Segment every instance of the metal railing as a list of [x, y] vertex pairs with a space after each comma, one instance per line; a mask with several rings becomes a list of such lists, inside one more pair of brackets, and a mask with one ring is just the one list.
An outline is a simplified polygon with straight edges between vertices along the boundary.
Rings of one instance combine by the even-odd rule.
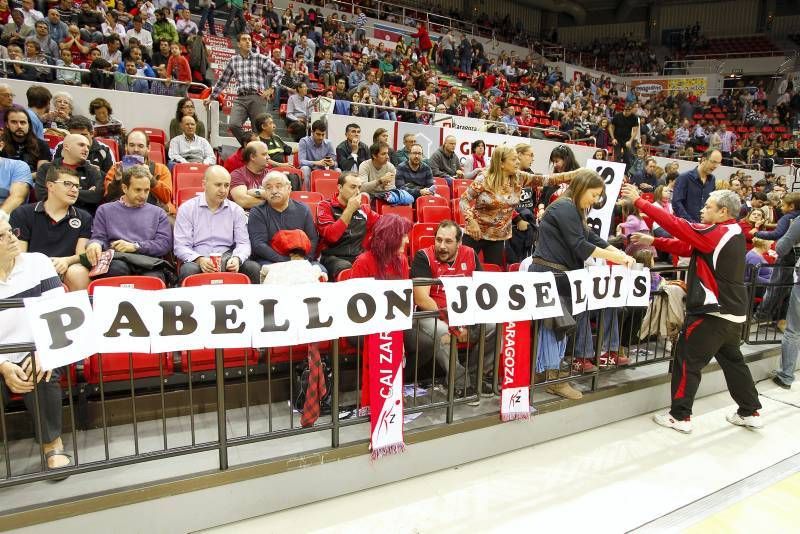
[[[0, 427], [5, 473], [0, 479], [0, 488], [190, 454], [217, 451], [219, 471], [229, 469], [229, 450], [233, 447], [308, 434], [326, 435], [331, 448], [340, 447], [342, 429], [369, 421], [359, 396], [363, 384], [361, 338], [319, 343], [326, 363], [330, 397], [323, 399], [321, 418], [312, 426], [302, 427], [298, 422], [299, 396], [306, 358], [305, 346], [247, 350], [242, 358], [232, 357], [223, 349], [214, 349], [213, 358], [192, 351], [151, 356], [147, 377], [137, 376], [134, 360], [141, 362], [142, 355], [127, 354], [95, 356], [63, 369], [61, 405], [68, 416], [62, 438], [76, 465], [66, 468], [49, 469], [42, 449], [38, 447], [38, 469], [31, 467], [30, 447], [11, 447], [31, 435], [28, 415], [21, 412], [21, 400], [5, 396], [0, 407]], [[465, 404], [485, 414], [499, 411], [494, 396], [500, 393], [498, 357], [504, 325], [478, 325], [472, 328], [469, 343], [458, 343], [452, 335], [448, 345], [436, 335], [440, 320], [437, 312], [416, 312], [411, 330], [406, 331], [405, 414], [425, 413], [432, 417], [444, 413], [436, 422], [414, 428], [456, 423]], [[608, 353], [627, 353], [630, 368], [667, 361], [672, 357], [673, 343], [682, 325], [668, 322], [669, 292], [681, 290], [664, 286], [653, 292], [649, 307], [598, 310], [576, 316], [578, 325], [560, 365], [545, 374], [539, 361], [541, 321], [532, 322], [530, 403], [546, 387], [570, 380], [586, 391], [597, 391], [616, 367], [597, 366], [590, 374], [579, 371], [580, 357], [602, 364]], [[44, 384], [34, 383], [34, 427], [42, 430], [39, 390]], [[0, 353], [34, 351], [32, 343], [0, 344]], [[685, 268], [654, 269], [667, 281], [685, 277]], [[743, 328], [743, 338], [751, 343], [777, 343], [777, 335], [767, 340], [749, 339], [750, 321]], [[20, 299], [0, 301], [0, 309], [19, 308], [24, 304]], [[481, 391], [483, 377], [490, 377], [492, 395]], [[437, 280], [417, 279], [413, 285], [439, 284]], [[475, 411], [461, 413], [462, 418], [474, 416]], [[174, 432], [182, 424], [189, 432]], [[159, 358], [156, 372], [152, 358]], [[98, 442], [90, 443], [93, 433]]]

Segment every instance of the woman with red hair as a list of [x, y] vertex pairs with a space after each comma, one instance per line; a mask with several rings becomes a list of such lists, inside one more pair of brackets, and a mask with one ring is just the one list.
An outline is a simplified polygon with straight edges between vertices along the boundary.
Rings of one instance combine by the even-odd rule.
[[366, 247], [366, 251], [359, 255], [353, 264], [351, 278], [372, 278], [388, 280], [408, 279], [410, 271], [406, 249], [409, 240], [408, 235], [413, 225], [407, 219], [391, 214], [382, 216], [375, 224], [371, 240]]

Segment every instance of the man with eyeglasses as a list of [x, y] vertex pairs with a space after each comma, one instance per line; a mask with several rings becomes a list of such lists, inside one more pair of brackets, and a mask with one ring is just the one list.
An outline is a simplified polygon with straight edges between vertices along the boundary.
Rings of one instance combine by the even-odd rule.
[[[23, 395], [23, 401], [34, 422], [33, 427], [44, 454], [48, 469], [56, 469], [72, 465], [71, 457], [65, 453], [61, 438], [62, 420], [62, 393], [59, 381], [62, 370], [43, 371], [35, 353], [25, 351], [0, 355], [0, 388], [4, 403], [9, 399], [9, 392]], [[7, 214], [0, 211], [0, 299], [59, 295], [64, 293], [61, 281], [49, 259], [40, 253], [24, 253], [16, 236], [9, 223]], [[33, 342], [33, 335], [27, 322], [19, 319], [20, 309], [7, 309], [0, 311], [0, 344], [29, 343]]]
[[99, 168], [87, 161], [91, 142], [85, 136], [76, 134], [69, 134], [64, 139], [60, 156], [55, 158], [52, 163], [48, 162], [41, 165], [37, 171], [35, 179], [35, 190], [37, 199], [42, 200], [46, 199], [48, 195], [47, 176], [51, 168], [62, 168], [74, 171], [79, 178], [78, 196], [75, 203], [76, 207], [86, 211], [90, 214], [94, 214], [103, 197], [104, 178]]
[[79, 261], [80, 254], [84, 253], [91, 234], [92, 217], [88, 212], [75, 206], [80, 194], [81, 178], [76, 170], [56, 165], [50, 165], [45, 176], [45, 200], [32, 204], [25, 204], [13, 211], [10, 220], [11, 227], [18, 233], [20, 247], [23, 252], [39, 252], [49, 257], [56, 271], [71, 291], [85, 289], [89, 283], [88, 271]]
[[409, 152], [409, 160], [397, 166], [396, 173], [395, 184], [398, 189], [404, 189], [412, 195], [415, 200], [421, 196], [434, 195], [434, 180], [432, 172], [429, 166], [422, 161], [423, 157], [423, 150], [421, 145], [414, 143]]

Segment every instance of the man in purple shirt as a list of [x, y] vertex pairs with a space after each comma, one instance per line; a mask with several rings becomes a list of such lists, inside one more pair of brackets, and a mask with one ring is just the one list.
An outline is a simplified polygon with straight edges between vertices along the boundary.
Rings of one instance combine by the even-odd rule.
[[[183, 262], [178, 276], [181, 281], [186, 277], [193, 274], [214, 272], [218, 270], [230, 272], [241, 272], [247, 275], [253, 284], [260, 284], [260, 266], [255, 262], [248, 259], [251, 253], [251, 248], [247, 226], [247, 215], [239, 205], [227, 198], [231, 182], [231, 176], [224, 167], [215, 165], [208, 168], [204, 175], [204, 193], [196, 196], [179, 207], [174, 227], [174, 251], [177, 258]], [[211, 258], [211, 254], [221, 254], [219, 270]]]
[[150, 190], [155, 181], [147, 166], [137, 165], [125, 171], [121, 180], [122, 195], [119, 200], [101, 205], [96, 212], [92, 228], [92, 237], [86, 249], [86, 257], [91, 265], [95, 266], [104, 250], [112, 249], [117, 253], [126, 253], [121, 256], [116, 254], [104, 276], [144, 275], [165, 278], [163, 262], [157, 261], [172, 250], [172, 230], [166, 212], [159, 207], [147, 202]]

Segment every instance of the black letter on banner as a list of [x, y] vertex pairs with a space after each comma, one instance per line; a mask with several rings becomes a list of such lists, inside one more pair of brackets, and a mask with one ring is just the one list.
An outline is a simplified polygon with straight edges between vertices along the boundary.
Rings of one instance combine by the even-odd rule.
[[510, 286], [509, 293], [509, 298], [511, 302], [509, 304], [509, 309], [513, 311], [519, 311], [525, 307], [525, 302], [524, 289], [522, 285], [518, 284], [513, 284], [515, 285]]
[[259, 302], [263, 309], [264, 325], [260, 332], [268, 332], [287, 331], [290, 325], [288, 321], [284, 321], [280, 326], [275, 323], [275, 307], [278, 301], [274, 299], [264, 299]]
[[582, 294], [582, 280], [578, 279], [574, 281], [573, 285], [576, 297], [576, 304], [580, 304], [584, 302], [587, 297]]
[[[65, 348], [73, 343], [66, 335], [67, 332], [77, 329], [82, 325], [85, 319], [84, 313], [80, 308], [74, 307], [67, 307], [55, 311], [41, 314], [40, 317], [47, 322], [48, 329], [51, 335], [52, 341], [50, 348], [52, 350]], [[63, 322], [62, 317], [70, 320], [67, 322]]]
[[536, 294], [537, 308], [550, 307], [555, 305], [555, 299], [549, 295], [552, 288], [550, 282], [541, 282], [533, 284]]
[[[197, 322], [191, 315], [194, 309], [194, 305], [188, 301], [169, 301], [165, 302], [158, 302], [163, 311], [163, 323], [162, 330], [159, 335], [163, 336], [190, 335], [196, 331], [197, 327]], [[180, 321], [182, 328], [177, 328]]]
[[[243, 309], [243, 303], [241, 299], [236, 300], [212, 301], [211, 303], [215, 310], [215, 325], [212, 334], [242, 333], [246, 327], [243, 322], [232, 328], [228, 328], [228, 323], [235, 324], [237, 321], [237, 312], [236, 308]], [[235, 307], [230, 309], [228, 307]]]
[[109, 338], [120, 336], [120, 330], [130, 330], [130, 337], [149, 337], [150, 335], [140, 315], [131, 302], [127, 301], [121, 301], [118, 306], [118, 312], [107, 332], [102, 335]]
[[623, 276], [618, 275], [614, 277], [615, 285], [614, 284], [613, 298], [617, 298], [621, 297], [621, 285], [622, 281], [625, 277]]
[[[498, 300], [498, 294], [495, 288], [487, 283], [479, 285], [476, 291], [476, 301], [479, 307], [484, 310], [489, 310], [495, 306]], [[484, 299], [484, 292], [488, 290], [488, 299]]]
[[467, 304], [466, 302], [467, 298], [466, 292], [468, 287], [464, 286], [459, 286], [455, 289], [457, 289], [460, 299], [461, 306], [457, 306], [457, 302], [452, 302], [451, 305], [454, 312], [458, 313], [462, 313], [466, 310]]
[[[373, 298], [369, 294], [363, 293], [358, 293], [353, 295], [348, 302], [347, 309], [347, 313], [350, 320], [358, 324], [366, 322], [374, 317], [376, 310], [376, 304]], [[359, 315], [357, 304], [359, 300], [364, 302], [367, 309], [364, 316]]]
[[330, 315], [325, 322], [320, 322], [319, 306], [318, 306], [321, 301], [320, 297], [312, 297], [303, 300], [303, 302], [307, 305], [309, 320], [306, 329], [331, 327], [333, 319]]
[[637, 297], [641, 297], [645, 294], [647, 290], [646, 277], [641, 275], [637, 275], [634, 279], [633, 284], [633, 296]]
[[[610, 275], [606, 275], [601, 277], [592, 279], [593, 283], [593, 293], [595, 298], [599, 300], [607, 297], [609, 292], [610, 279]], [[601, 292], [600, 288], [600, 284], [601, 280], [605, 280], [605, 289]]]
[[394, 291], [385, 291], [384, 294], [387, 300], [387, 313], [385, 319], [388, 320], [393, 320], [395, 317], [394, 309], [398, 309], [404, 316], [408, 316], [412, 314], [413, 300], [413, 293], [412, 289], [406, 289], [404, 292], [404, 299]]

